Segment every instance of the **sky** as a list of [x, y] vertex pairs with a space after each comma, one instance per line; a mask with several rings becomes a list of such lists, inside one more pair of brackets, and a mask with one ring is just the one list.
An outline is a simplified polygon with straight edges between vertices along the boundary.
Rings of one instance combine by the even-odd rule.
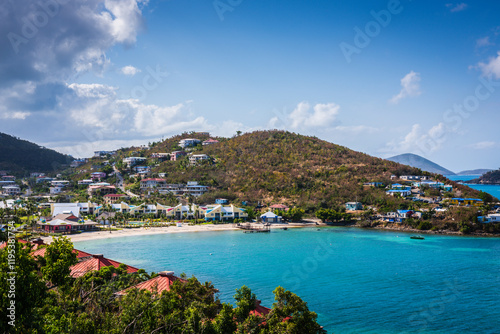
[[292, 0], [39, 0], [3, 0], [0, 5], [0, 131], [78, 157], [88, 157], [95, 151], [145, 144], [187, 131], [208, 131], [215, 136], [231, 137], [238, 131], [282, 129], [319, 138], [382, 158], [404, 153], [416, 153], [453, 171], [480, 168], [500, 169], [500, 17], [500, 1], [463, 2], [411, 0], [370, 1]]

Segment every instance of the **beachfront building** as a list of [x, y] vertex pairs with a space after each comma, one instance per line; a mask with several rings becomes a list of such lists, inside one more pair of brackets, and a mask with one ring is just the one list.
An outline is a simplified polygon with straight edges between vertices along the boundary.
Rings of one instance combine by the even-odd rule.
[[207, 221], [219, 221], [239, 219], [247, 219], [248, 215], [244, 209], [235, 207], [234, 205], [227, 206], [219, 205], [211, 206], [207, 207], [204, 213], [205, 219]]
[[75, 203], [50, 203], [51, 215], [53, 217], [59, 214], [67, 214], [71, 213], [77, 217], [81, 217], [84, 215], [90, 215], [95, 214], [99, 207], [97, 204], [89, 202], [77, 202]]
[[261, 221], [265, 223], [281, 223], [282, 221], [282, 217], [277, 215], [274, 213], [270, 211], [260, 216]]
[[345, 205], [347, 211], [352, 211], [363, 210], [363, 206], [362, 203], [358, 202], [347, 202]]
[[198, 139], [191, 138], [187, 138], [179, 141], [179, 146], [184, 149], [185, 148], [198, 145], [198, 144], [202, 142]]
[[97, 223], [90, 221], [84, 221], [79, 218], [71, 213], [63, 213], [55, 216], [49, 220], [41, 219], [37, 224], [37, 228], [47, 233], [70, 233], [76, 231], [89, 231], [95, 229]]

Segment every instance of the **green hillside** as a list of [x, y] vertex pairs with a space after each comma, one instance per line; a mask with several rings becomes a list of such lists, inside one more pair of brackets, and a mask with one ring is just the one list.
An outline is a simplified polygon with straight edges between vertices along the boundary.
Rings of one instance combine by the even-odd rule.
[[[210, 203], [217, 197], [223, 197], [236, 201], [262, 202], [262, 204], [281, 203], [303, 207], [311, 211], [315, 208], [322, 207], [340, 206], [347, 201], [357, 200], [369, 205], [387, 206], [392, 208], [405, 201], [388, 197], [383, 189], [364, 187], [364, 182], [381, 182], [389, 185], [391, 175], [417, 174], [415, 175], [429, 174], [418, 169], [378, 158], [315, 138], [288, 132], [276, 131], [258, 131], [231, 138], [217, 138], [220, 143], [203, 147], [197, 146], [195, 154], [206, 153], [214, 160], [190, 167], [187, 156], [179, 161], [165, 161], [152, 170], [156, 173], [165, 172], [169, 183], [185, 183], [189, 181], [196, 181], [216, 189], [200, 198], [200, 202]], [[119, 155], [132, 155], [137, 154], [148, 157], [155, 152], [170, 152], [178, 149], [178, 141], [183, 138], [193, 137], [203, 140], [209, 138], [186, 133], [168, 139], [160, 143], [153, 143], [151, 149], [146, 151], [135, 151], [128, 149]], [[471, 188], [454, 184], [465, 193], [475, 193]]]
[[31, 172], [54, 172], [69, 164], [74, 158], [57, 152], [53, 150], [41, 147], [38, 145], [0, 132], [0, 170], [9, 170], [12, 174], [21, 175]]

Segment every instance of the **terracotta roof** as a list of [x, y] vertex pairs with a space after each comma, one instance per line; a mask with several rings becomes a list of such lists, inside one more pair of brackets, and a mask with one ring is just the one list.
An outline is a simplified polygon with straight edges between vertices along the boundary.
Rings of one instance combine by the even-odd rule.
[[163, 291], [169, 291], [172, 284], [176, 281], [186, 282], [186, 280], [174, 276], [174, 272], [170, 271], [164, 271], [159, 273], [159, 275], [154, 278], [144, 282], [138, 284], [116, 293], [118, 295], [125, 295], [128, 290], [135, 288], [142, 290], [147, 290], [151, 292], [155, 289], [159, 294]]
[[289, 208], [285, 205], [279, 204], [273, 204], [275, 205], [271, 205], [270, 208], [277, 209], [287, 209]]
[[128, 195], [122, 194], [109, 194], [102, 196], [105, 197], [124, 197], [125, 195], [125, 197]]
[[262, 307], [261, 302], [260, 300], [256, 300], [256, 308], [250, 312], [250, 314], [264, 317], [271, 312], [271, 309], [263, 306]]
[[145, 179], [141, 180], [141, 182], [152, 181], [162, 182], [166, 182], [166, 179], [156, 178], [147, 178], [149, 179]]
[[[92, 254], [75, 249], [73, 249], [73, 252], [77, 254], [77, 259], [81, 259], [92, 256]], [[38, 249], [32, 253], [33, 257], [38, 256], [44, 257], [46, 252], [46, 247], [44, 247]]]
[[[71, 276], [75, 278], [80, 277], [91, 271], [95, 271], [99, 270], [104, 267], [111, 266], [118, 268], [122, 263], [103, 257], [102, 255], [92, 255], [92, 257], [86, 260], [80, 262], [71, 267]], [[132, 273], [138, 271], [138, 269], [127, 265], [127, 273]]]

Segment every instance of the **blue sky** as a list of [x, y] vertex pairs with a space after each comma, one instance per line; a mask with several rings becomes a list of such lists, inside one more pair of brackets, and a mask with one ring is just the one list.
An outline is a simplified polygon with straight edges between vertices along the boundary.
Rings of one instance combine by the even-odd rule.
[[237, 130], [282, 129], [317, 137], [376, 156], [386, 157], [409, 152], [421, 155], [453, 170], [500, 167], [500, 134], [498, 130], [500, 99], [500, 4], [490, 1], [461, 2], [439, 1], [348, 1], [170, 0], [43, 0], [37, 4], [27, 0], [3, 2], [0, 10], [0, 130], [79, 157], [91, 155], [92, 151], [146, 143], [186, 131], [203, 130], [222, 136], [233, 136]]

